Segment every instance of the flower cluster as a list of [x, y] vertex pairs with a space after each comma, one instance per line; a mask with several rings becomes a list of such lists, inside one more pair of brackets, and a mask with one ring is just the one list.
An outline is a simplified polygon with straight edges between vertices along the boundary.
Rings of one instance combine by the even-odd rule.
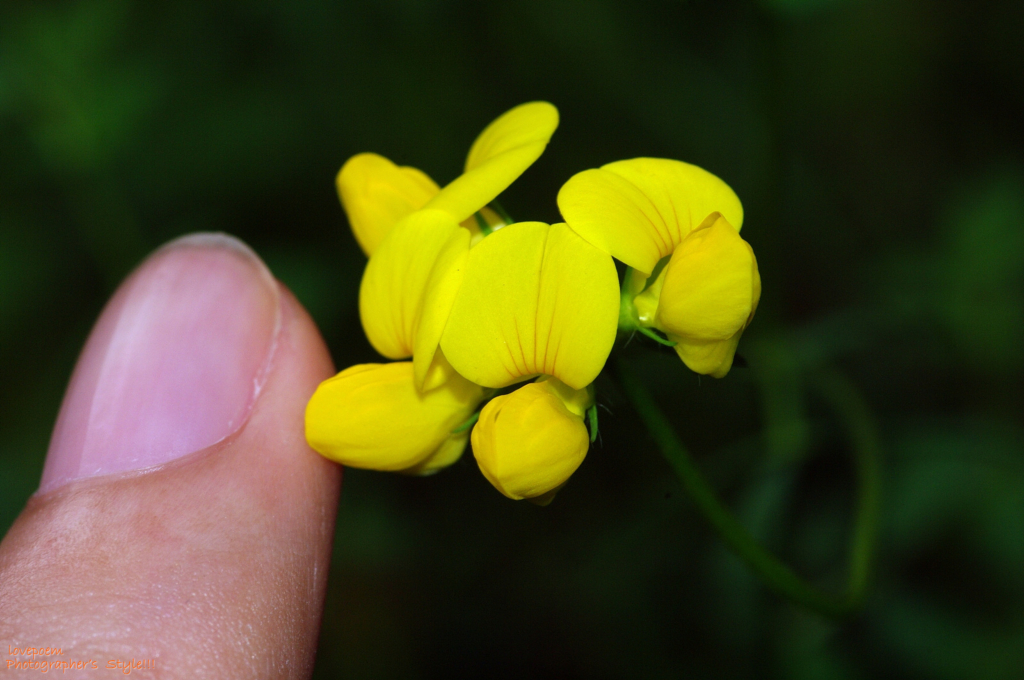
[[[330, 459], [355, 467], [429, 475], [458, 460], [469, 439], [482, 474], [501, 492], [512, 499], [549, 500], [580, 465], [596, 432], [594, 382], [611, 352], [617, 330], [664, 333], [688, 367], [720, 378], [729, 371], [740, 335], [752, 317], [761, 291], [753, 250], [738, 236], [743, 214], [739, 200], [725, 183], [700, 168], [673, 160], [638, 158], [575, 174], [560, 190], [557, 201], [565, 223], [514, 222], [492, 201], [541, 155], [558, 124], [558, 111], [545, 101], [519, 105], [492, 122], [472, 144], [463, 174], [442, 188], [422, 172], [373, 154], [358, 154], [345, 163], [337, 178], [338, 192], [357, 240], [369, 258], [359, 292], [360, 318], [369, 341], [380, 354], [395, 362], [353, 366], [319, 385], [306, 410], [306, 437], [312, 447]], [[621, 288], [613, 257], [628, 266]]]

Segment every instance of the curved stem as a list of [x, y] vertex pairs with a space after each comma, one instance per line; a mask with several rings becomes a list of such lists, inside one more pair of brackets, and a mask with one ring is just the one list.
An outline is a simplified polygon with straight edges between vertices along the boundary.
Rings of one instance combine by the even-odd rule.
[[833, 403], [851, 430], [855, 446], [859, 488], [855, 527], [852, 536], [848, 585], [845, 593], [839, 596], [830, 595], [810, 585], [759, 543], [721, 502], [710, 484], [701, 472], [651, 395], [636, 377], [623, 359], [619, 358], [616, 365], [622, 387], [662, 452], [697, 507], [731, 549], [752, 568], [769, 587], [782, 596], [824, 615], [838, 618], [859, 608], [866, 591], [877, 531], [879, 492], [878, 442], [874, 427], [866, 406], [852, 386], [837, 373], [822, 374], [818, 387]]
[[854, 529], [851, 536], [847, 598], [851, 600], [855, 608], [861, 603], [869, 585], [879, 522], [879, 509], [881, 498], [880, 439], [868, 407], [854, 385], [838, 371], [830, 370], [815, 374], [815, 386], [829, 400], [844, 419], [853, 440], [858, 487], [857, 503]]

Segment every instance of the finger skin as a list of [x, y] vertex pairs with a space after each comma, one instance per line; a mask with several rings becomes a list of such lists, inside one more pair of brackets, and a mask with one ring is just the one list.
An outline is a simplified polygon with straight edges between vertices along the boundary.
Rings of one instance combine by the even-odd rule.
[[[303, 408], [319, 382], [335, 373], [332, 362], [315, 325], [291, 294], [283, 289], [283, 327], [268, 378], [247, 424], [229, 439], [151, 471], [82, 480], [32, 498], [0, 546], [0, 640], [12, 647], [59, 647], [63, 653], [54, 660], [95, 659], [102, 669], [109, 660], [155, 660], [155, 670], [134, 670], [140, 677], [303, 678], [311, 674], [329, 564], [341, 468], [314, 453], [304, 441]], [[85, 670], [81, 677], [95, 677], [96, 671]]]

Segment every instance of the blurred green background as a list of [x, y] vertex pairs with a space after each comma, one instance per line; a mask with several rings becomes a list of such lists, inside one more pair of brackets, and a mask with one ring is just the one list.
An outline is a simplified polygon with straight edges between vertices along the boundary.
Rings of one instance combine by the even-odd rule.
[[138, 3], [88, 0], [0, 4], [0, 528], [5, 531], [37, 485], [52, 423], [77, 353], [108, 295], [147, 252], [177, 235], [196, 230], [225, 230], [248, 241], [313, 313], [340, 367], [375, 359], [358, 323], [356, 292], [363, 264], [334, 192], [333, 177], [346, 157], [368, 150], [423, 169], [443, 184], [458, 174], [472, 138], [495, 116], [523, 100], [547, 99], [559, 107], [563, 121], [545, 155], [501, 199], [518, 218], [557, 221], [556, 191], [573, 172], [641, 154], [677, 158], [701, 165], [728, 181], [746, 204], [744, 234], [758, 256], [765, 293], [740, 350], [750, 363], [718, 381], [689, 374], [671, 352], [637, 339], [627, 349], [721, 494], [758, 536], [813, 582], [830, 589], [841, 586], [854, 488], [847, 437], [803, 378], [813, 367], [837, 366], [859, 387], [877, 419], [884, 446], [884, 493], [876, 581], [862, 613], [836, 623], [802, 611], [768, 593], [722, 545], [695, 511], [614, 384], [602, 379], [602, 438], [569, 484], [547, 509], [509, 501], [489, 487], [470, 456], [428, 480], [347, 470], [317, 668], [322, 678], [1023, 678], [1024, 664], [1024, 18], [1019, 2], [836, 0], [689, 1], [527, 0], [511, 4], [428, 0]]

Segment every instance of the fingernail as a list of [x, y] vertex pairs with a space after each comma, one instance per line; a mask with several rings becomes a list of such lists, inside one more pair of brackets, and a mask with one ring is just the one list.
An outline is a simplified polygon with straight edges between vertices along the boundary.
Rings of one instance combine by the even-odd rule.
[[49, 447], [39, 492], [49, 491], [76, 479], [149, 468], [205, 448], [236, 432], [247, 420], [268, 370], [280, 323], [279, 290], [268, 269], [244, 243], [223, 234], [195, 234], [173, 241], [154, 253], [123, 283], [103, 311], [85, 345], [65, 395]]

